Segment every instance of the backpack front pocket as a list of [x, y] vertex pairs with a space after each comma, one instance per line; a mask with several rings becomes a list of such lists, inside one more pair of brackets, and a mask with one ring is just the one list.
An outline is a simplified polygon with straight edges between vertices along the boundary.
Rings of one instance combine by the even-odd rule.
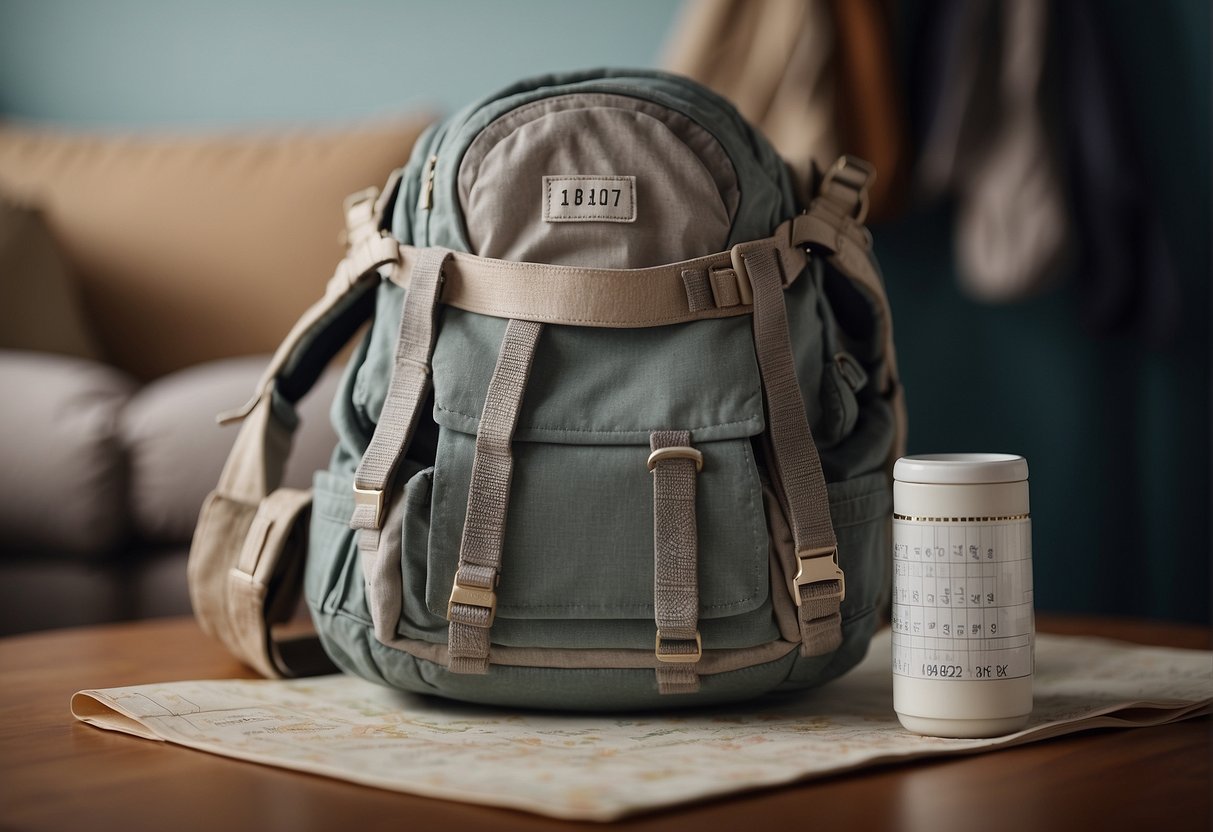
[[[654, 649], [654, 557], [653, 482], [647, 466], [648, 446], [618, 445], [578, 445], [514, 442], [514, 469], [492, 639], [497, 644], [538, 647]], [[769, 545], [763, 517], [761, 488], [748, 437], [698, 444], [705, 463], [696, 483], [699, 619], [705, 649], [748, 647], [778, 638], [769, 607]], [[445, 619], [458, 564], [475, 437], [444, 427], [439, 440], [426, 568], [424, 609], [405, 610], [414, 625]], [[420, 637], [421, 628], [403, 622], [401, 627]]]

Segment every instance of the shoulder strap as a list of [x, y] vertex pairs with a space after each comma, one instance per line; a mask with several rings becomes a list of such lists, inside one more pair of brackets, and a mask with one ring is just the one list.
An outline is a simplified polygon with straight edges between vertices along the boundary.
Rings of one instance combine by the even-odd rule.
[[818, 252], [870, 300], [876, 316], [877, 337], [882, 342], [883, 368], [876, 380], [877, 389], [889, 403], [894, 415], [895, 437], [888, 461], [890, 474], [893, 463], [905, 452], [907, 424], [904, 396], [898, 374], [891, 313], [884, 283], [872, 251], [872, 238], [864, 223], [868, 207], [867, 189], [876, 174], [869, 164], [855, 157], [843, 155], [827, 172], [807, 210], [794, 219], [790, 236], [795, 244]]
[[279, 487], [296, 423], [294, 404], [309, 391], [325, 367], [372, 313], [381, 268], [399, 263], [399, 244], [384, 228], [384, 215], [399, 186], [400, 171], [395, 171], [382, 192], [370, 188], [345, 200], [347, 253], [327, 285], [324, 297], [305, 312], [275, 353], [248, 403], [219, 417], [221, 423], [241, 421], [240, 429], [218, 484], [203, 506], [191, 547], [188, 570], [191, 601], [201, 628], [220, 639], [234, 655], [267, 677], [308, 675], [333, 671], [314, 633], [285, 639], [276, 636], [272, 625], [287, 622], [295, 609], [301, 589], [306, 536], [304, 528], [310, 508], [311, 492]]

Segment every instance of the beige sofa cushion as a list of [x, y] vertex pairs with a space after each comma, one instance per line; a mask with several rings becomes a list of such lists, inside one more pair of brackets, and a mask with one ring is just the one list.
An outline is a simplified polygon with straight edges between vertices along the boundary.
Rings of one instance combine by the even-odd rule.
[[15, 203], [0, 192], [0, 349], [42, 351], [83, 358], [98, 359], [101, 351], [83, 315], [79, 290], [73, 275], [40, 214], [33, 208]]
[[125, 455], [118, 436], [120, 412], [137, 385], [132, 379], [111, 367], [86, 360], [33, 352], [0, 351], [0, 484], [0, 544], [6, 552], [29, 550], [79, 558], [101, 557], [124, 541], [127, 531]]
[[341, 201], [350, 192], [383, 182], [392, 169], [405, 163], [415, 139], [429, 119], [415, 118], [342, 131], [196, 138], [83, 135], [0, 124], [0, 187], [41, 208], [80, 280], [87, 312], [109, 360], [138, 377], [148, 379], [211, 359], [272, 351], [300, 313], [319, 296], [340, 255]]
[[[135, 532], [141, 540], [161, 544], [184, 544], [190, 541], [204, 498], [215, 486], [239, 428], [237, 424], [220, 427], [215, 421], [215, 414], [242, 402], [254, 388], [270, 357], [264, 355], [211, 362], [168, 375], [148, 384], [133, 395], [121, 416], [120, 434], [128, 455], [130, 513]], [[298, 408], [300, 419], [282, 484], [297, 488], [310, 488], [314, 471], [327, 467], [337, 439], [327, 414], [337, 390], [342, 367], [330, 366]]]

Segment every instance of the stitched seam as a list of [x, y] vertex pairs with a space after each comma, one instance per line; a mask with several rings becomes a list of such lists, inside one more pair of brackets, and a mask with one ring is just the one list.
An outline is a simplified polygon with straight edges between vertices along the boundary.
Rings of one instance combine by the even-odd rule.
[[[711, 265], [731, 267], [731, 255], [728, 250], [701, 257], [661, 266], [635, 269], [610, 269], [568, 266], [554, 267], [550, 265], [479, 257], [454, 253], [453, 258], [456, 263], [466, 260], [491, 260], [493, 269], [534, 272], [556, 279], [574, 275], [598, 277], [606, 275], [608, 279], [628, 279], [640, 282], [648, 282], [664, 274], [672, 274], [680, 278], [682, 269], [701, 267], [705, 268]], [[774, 239], [769, 238], [773, 249], [777, 246]]]
[[[751, 456], [750, 444], [748, 440], [743, 440], [742, 447], [743, 463], [748, 470], [749, 475], [748, 502], [751, 538], [757, 550], [762, 550], [758, 536], [756, 517], [758, 513], [754, 500], [755, 486], [761, 495], [761, 483], [757, 481], [757, 467]], [[761, 587], [763, 573], [768, 572], [769, 560], [769, 540], [767, 551], [760, 551], [760, 555], [751, 568], [753, 584], [750, 596], [745, 601], [751, 600], [756, 597]]]
[[525, 309], [509, 309], [489, 306], [472, 308], [459, 306], [453, 302], [443, 301], [448, 304], [474, 313], [505, 318], [520, 318], [526, 320], [536, 319], [540, 322], [569, 325], [581, 324], [598, 325], [620, 328], [638, 328], [644, 326], [668, 325], [741, 316], [752, 312], [752, 305], [740, 305], [724, 307], [710, 307], [698, 313], [687, 312], [671, 317], [636, 319], [606, 319], [565, 317], [554, 315], [537, 316]]
[[[549, 426], [537, 425], [519, 425], [518, 430], [540, 430], [557, 432], [580, 433], [607, 433], [612, 434], [635, 433], [651, 433], [650, 429], [644, 428], [605, 428], [599, 429]], [[742, 419], [693, 427], [685, 428], [690, 431], [703, 430], [740, 425], [754, 422], [759, 417], [755, 415]], [[441, 404], [435, 403], [435, 410], [477, 422], [477, 417], [457, 410], [445, 408]]]

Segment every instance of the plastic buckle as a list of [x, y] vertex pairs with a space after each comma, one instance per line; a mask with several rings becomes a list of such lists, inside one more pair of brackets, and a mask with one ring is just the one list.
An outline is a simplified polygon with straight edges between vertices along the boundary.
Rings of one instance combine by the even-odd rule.
[[495, 590], [464, 586], [456, 582], [453, 586], [447, 609], [447, 620], [453, 620], [453, 609], [456, 604], [488, 609], [488, 619], [485, 625], [472, 625], [468, 622], [470, 626], [478, 626], [491, 627], [495, 619], [497, 600]]
[[353, 489], [355, 506], [365, 506], [373, 508], [374, 513], [373, 528], [378, 529], [382, 528], [382, 516], [384, 491], [376, 489], [362, 489], [355, 484]]
[[836, 580], [839, 584], [839, 603], [845, 598], [845, 577], [837, 561], [837, 546], [804, 550], [797, 552], [798, 570], [793, 580], [793, 596], [797, 607], [802, 605], [800, 587], [811, 584]]
[[744, 259], [745, 255], [760, 248], [770, 247], [769, 240], [740, 243], [732, 247], [730, 251], [730, 259], [736, 276], [738, 293], [742, 305], [753, 305], [753, 288]]
[[[855, 156], [843, 155], [832, 165], [823, 177], [819, 192], [825, 196], [836, 186], [846, 188], [855, 193], [854, 206], [849, 215], [861, 224], [865, 218], [869, 208], [868, 185], [875, 177], [875, 170], [871, 164]], [[853, 200], [847, 199], [848, 204]]]
[[700, 633], [696, 631], [694, 639], [695, 649], [694, 653], [678, 652], [663, 652], [663, 642], [689, 642], [691, 639], [666, 638], [658, 627], [655, 643], [655, 656], [658, 661], [666, 663], [696, 663], [702, 658], [702, 641]]
[[376, 203], [380, 193], [378, 187], [368, 187], [346, 197], [343, 201], [343, 215], [345, 223], [345, 228], [338, 237], [341, 245], [350, 246], [362, 237], [368, 236], [373, 229], [372, 224], [375, 217]]
[[773, 251], [780, 270], [780, 284], [785, 290], [792, 284], [806, 264], [807, 260], [803, 249], [795, 243], [793, 236], [795, 228], [794, 220], [787, 220], [775, 229], [771, 238], [743, 242], [735, 245], [729, 251], [732, 268], [736, 274], [738, 290], [743, 305], [753, 305], [753, 286], [744, 257], [755, 252], [764, 250]]

